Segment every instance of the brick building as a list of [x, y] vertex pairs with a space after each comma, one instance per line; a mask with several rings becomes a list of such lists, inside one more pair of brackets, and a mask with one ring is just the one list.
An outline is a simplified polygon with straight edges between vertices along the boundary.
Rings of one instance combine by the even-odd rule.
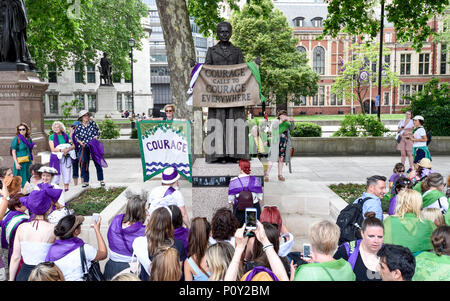
[[[322, 40], [315, 40], [323, 32], [323, 22], [327, 16], [327, 4], [320, 0], [313, 0], [293, 1], [282, 0], [274, 2], [274, 6], [284, 13], [289, 23], [293, 28], [293, 36], [299, 39], [297, 46], [298, 50], [306, 53], [309, 65], [320, 75], [318, 95], [303, 97], [299, 106], [289, 102], [288, 112], [295, 115], [306, 114], [346, 114], [352, 112], [361, 112], [361, 107], [355, 95], [353, 99], [340, 99], [331, 93], [331, 87], [339, 73], [340, 61], [347, 62], [351, 56], [350, 47], [353, 43], [361, 43], [361, 37], [353, 37], [346, 34], [340, 34], [337, 38], [326, 37]], [[402, 108], [410, 104], [404, 99], [404, 95], [410, 95], [422, 89], [424, 84], [434, 77], [438, 77], [441, 81], [450, 82], [450, 69], [446, 45], [434, 42], [431, 38], [425, 43], [420, 54], [406, 44], [397, 43], [393, 24], [384, 21], [384, 37], [383, 44], [391, 51], [390, 55], [384, 57], [385, 61], [390, 64], [390, 69], [398, 75], [401, 82], [400, 87], [382, 87], [381, 98], [381, 113], [400, 113]], [[376, 113], [375, 99], [378, 94], [377, 79], [370, 80], [370, 87], [364, 102], [364, 111], [371, 113]], [[443, 27], [442, 18], [436, 17], [429, 22], [430, 27], [442, 32]], [[255, 115], [260, 114], [262, 107], [257, 107], [252, 110]], [[276, 107], [272, 106], [268, 110], [273, 112]], [[378, 64], [373, 64], [372, 68], [378, 68]], [[378, 35], [374, 42], [380, 41]]]

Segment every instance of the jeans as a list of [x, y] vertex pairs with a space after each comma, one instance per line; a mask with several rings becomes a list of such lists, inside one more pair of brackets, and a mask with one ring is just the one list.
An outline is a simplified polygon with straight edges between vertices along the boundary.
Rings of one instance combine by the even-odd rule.
[[[81, 162], [81, 175], [84, 181], [84, 183], [89, 183], [89, 173], [88, 166], [89, 168], [90, 158], [91, 156], [90, 151], [88, 147], [86, 147], [80, 149], [79, 159]], [[97, 174], [97, 178], [99, 182], [104, 180], [103, 173], [103, 168], [98, 164], [94, 161], [95, 166]]]

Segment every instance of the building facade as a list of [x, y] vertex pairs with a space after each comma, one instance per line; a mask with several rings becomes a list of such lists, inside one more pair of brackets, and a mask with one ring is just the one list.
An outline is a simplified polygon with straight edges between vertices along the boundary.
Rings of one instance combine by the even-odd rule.
[[[289, 102], [288, 112], [295, 115], [306, 114], [346, 114], [352, 112], [357, 113], [362, 111], [356, 96], [352, 99], [341, 99], [331, 92], [331, 88], [339, 74], [340, 67], [342, 62], [348, 62], [352, 55], [350, 49], [352, 44], [362, 42], [361, 37], [354, 37], [344, 34], [339, 34], [336, 38], [326, 37], [322, 40], [316, 40], [323, 33], [323, 22], [327, 16], [327, 4], [320, 0], [284, 1], [274, 1], [274, 7], [283, 12], [292, 28], [294, 37], [298, 39], [297, 50], [306, 53], [310, 67], [320, 75], [318, 92], [316, 96], [302, 97], [300, 106]], [[433, 42], [431, 38], [425, 42], [420, 54], [407, 45], [398, 43], [393, 25], [384, 21], [384, 46], [390, 49], [390, 54], [384, 58], [389, 65], [391, 70], [397, 74], [401, 82], [400, 87], [382, 87], [381, 96], [381, 113], [400, 113], [402, 108], [409, 105], [408, 101], [403, 97], [422, 90], [424, 85], [433, 77], [438, 77], [441, 81], [450, 82], [450, 67], [445, 45]], [[369, 80], [370, 86], [366, 97], [363, 101], [363, 109], [369, 113], [377, 113], [376, 98], [378, 94], [378, 79]], [[434, 29], [442, 31], [443, 23], [438, 17], [428, 23]], [[261, 114], [261, 107], [253, 108], [253, 114]], [[379, 42], [379, 37], [372, 42]], [[378, 68], [378, 65], [373, 64], [373, 68]], [[274, 110], [273, 105], [269, 111]]]

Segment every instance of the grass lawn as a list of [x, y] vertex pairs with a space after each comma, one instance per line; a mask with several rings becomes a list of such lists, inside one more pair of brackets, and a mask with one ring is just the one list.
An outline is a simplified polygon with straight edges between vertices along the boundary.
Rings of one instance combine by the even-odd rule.
[[102, 187], [98, 188], [90, 188], [83, 192], [80, 196], [69, 202], [65, 206], [69, 209], [73, 209], [75, 215], [91, 216], [94, 213], [99, 213], [105, 208], [124, 191], [126, 187], [107, 188]]
[[[364, 184], [356, 184], [352, 183], [346, 184], [339, 183], [341, 184], [333, 184], [329, 185], [329, 188], [340, 197], [349, 204], [351, 204], [358, 198], [359, 198], [366, 189], [366, 185]], [[381, 201], [382, 205], [383, 212], [387, 213], [389, 209], [389, 205], [390, 201], [382, 199]]]

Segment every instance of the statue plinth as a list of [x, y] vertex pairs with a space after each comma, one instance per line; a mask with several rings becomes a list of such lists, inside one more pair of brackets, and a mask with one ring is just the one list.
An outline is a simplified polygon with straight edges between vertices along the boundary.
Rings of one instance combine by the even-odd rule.
[[98, 110], [95, 114], [96, 119], [115, 118], [121, 118], [120, 114], [117, 110], [116, 104], [117, 100], [117, 91], [115, 87], [111, 85], [100, 85], [97, 91], [98, 103]]
[[[44, 118], [43, 97], [48, 87], [48, 83], [44, 82], [37, 73], [24, 71], [19, 71], [12, 69], [15, 71], [0, 71], [0, 166], [9, 167], [13, 167], [13, 159], [10, 153], [10, 145], [16, 134], [16, 126], [23, 121], [31, 127], [31, 138], [36, 144], [33, 150], [34, 163], [39, 163], [41, 159], [38, 155], [39, 152], [49, 151], [48, 138], [44, 131]], [[2, 63], [0, 66], [4, 66], [8, 65], [12, 68], [23, 68], [20, 66], [13, 67], [13, 65], [22, 65], [14, 63]]]
[[[228, 189], [230, 180], [239, 175], [240, 172], [239, 163], [229, 163], [225, 164], [217, 163], [206, 163], [204, 158], [197, 158], [192, 167], [192, 207], [193, 217], [206, 217], [210, 222], [216, 210], [222, 207], [229, 207], [228, 202]], [[251, 166], [251, 175], [259, 177], [263, 186], [264, 184], [264, 167], [260, 160], [256, 158], [252, 158], [250, 162]], [[259, 204], [263, 207], [264, 200]]]

